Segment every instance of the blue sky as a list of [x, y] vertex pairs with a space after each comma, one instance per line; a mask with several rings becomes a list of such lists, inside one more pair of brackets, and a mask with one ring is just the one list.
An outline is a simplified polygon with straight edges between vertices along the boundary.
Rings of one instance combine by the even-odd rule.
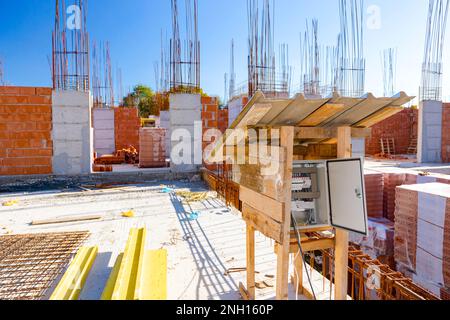
[[[113, 66], [121, 66], [125, 90], [138, 83], [154, 86], [153, 63], [159, 60], [161, 28], [170, 32], [170, 0], [89, 0], [88, 24], [91, 40], [110, 40]], [[379, 95], [383, 93], [380, 51], [390, 47], [398, 47], [398, 67], [396, 87], [412, 95], [417, 95], [420, 82], [420, 73], [423, 50], [428, 0], [365, 0], [365, 7], [377, 6], [380, 10], [380, 29], [365, 28], [365, 51], [367, 63], [366, 90]], [[51, 33], [53, 26], [54, 0], [0, 0], [0, 55], [4, 62], [6, 80], [11, 84], [29, 86], [51, 86], [51, 76], [49, 61], [51, 54]], [[199, 22], [202, 62], [202, 86], [208, 94], [224, 96], [224, 73], [229, 71], [229, 55], [231, 38], [235, 39], [237, 83], [245, 81], [247, 73], [247, 25], [246, 0], [199, 0]], [[276, 11], [275, 42], [289, 44], [291, 63], [294, 68], [293, 82], [298, 85], [299, 55], [299, 33], [305, 29], [305, 19], [319, 18], [319, 35], [321, 43], [331, 45], [335, 43], [339, 27], [338, 0], [276, 0]], [[450, 77], [444, 76], [444, 97], [450, 96]], [[447, 32], [447, 40], [444, 53], [445, 57], [449, 56], [450, 32]], [[450, 73], [450, 62], [445, 67], [445, 75]], [[366, 18], [370, 19], [374, 16], [367, 13]]]

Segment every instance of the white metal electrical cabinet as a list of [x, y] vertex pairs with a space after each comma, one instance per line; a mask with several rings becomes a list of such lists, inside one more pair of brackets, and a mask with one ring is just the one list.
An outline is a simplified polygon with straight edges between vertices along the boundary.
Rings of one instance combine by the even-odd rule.
[[300, 230], [313, 227], [331, 226], [367, 235], [368, 231], [368, 224], [363, 169], [363, 161], [360, 157], [350, 159], [344, 159], [321, 161], [295, 161], [293, 167], [292, 204], [292, 211]]

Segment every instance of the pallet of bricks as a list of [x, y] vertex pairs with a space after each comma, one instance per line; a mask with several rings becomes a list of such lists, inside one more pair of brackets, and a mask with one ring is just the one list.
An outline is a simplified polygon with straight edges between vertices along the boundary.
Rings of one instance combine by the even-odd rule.
[[166, 139], [166, 129], [158, 128], [141, 128], [139, 136], [140, 136], [140, 142], [139, 165], [140, 168], [157, 168], [166, 167], [166, 145], [165, 147]]
[[396, 192], [395, 229], [395, 259], [397, 266], [397, 270], [412, 278], [414, 282], [445, 300], [450, 300], [450, 185], [439, 183], [429, 183], [425, 184], [408, 185], [397, 187]]

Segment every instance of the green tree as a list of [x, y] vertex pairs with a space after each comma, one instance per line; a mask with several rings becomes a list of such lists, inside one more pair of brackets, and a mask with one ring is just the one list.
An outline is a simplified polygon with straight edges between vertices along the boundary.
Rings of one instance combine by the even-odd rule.
[[144, 85], [136, 85], [131, 93], [128, 94], [123, 100], [123, 107], [138, 107], [139, 111], [140, 117], [144, 118], [148, 118], [150, 115], [159, 116], [159, 112], [157, 104], [155, 100], [155, 95], [152, 89]]

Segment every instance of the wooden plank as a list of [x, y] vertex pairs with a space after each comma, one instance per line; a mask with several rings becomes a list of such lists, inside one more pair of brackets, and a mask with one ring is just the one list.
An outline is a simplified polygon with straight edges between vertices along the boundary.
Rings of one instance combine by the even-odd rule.
[[246, 222], [248, 224], [258, 231], [265, 235], [267, 237], [281, 244], [282, 238], [282, 231], [280, 223], [272, 219], [263, 213], [251, 207], [244, 202], [243, 205], [242, 212], [243, 218]]
[[404, 110], [406, 108], [400, 107], [394, 107], [391, 106], [384, 108], [381, 110], [362, 120], [354, 125], [356, 127], [362, 127], [369, 128], [386, 119]]
[[148, 288], [148, 294], [145, 298], [152, 301], [155, 300], [167, 300], [167, 250], [163, 249], [158, 250], [150, 250], [145, 253], [145, 258], [144, 265], [147, 266], [146, 271], [142, 278], [142, 288]]
[[[333, 238], [329, 239], [322, 239], [312, 240], [302, 241], [302, 248], [305, 253], [308, 252], [314, 251], [323, 250], [334, 248], [335, 244], [335, 240]], [[296, 239], [292, 239], [290, 244], [290, 248], [289, 251], [291, 254], [295, 254], [299, 252], [298, 244]], [[277, 253], [280, 247], [279, 244], [275, 244], [275, 253]]]
[[338, 130], [338, 158], [350, 158], [352, 154], [351, 141], [352, 137], [351, 136], [351, 128], [349, 127], [339, 127]]
[[[349, 237], [348, 231], [340, 229], [336, 229], [335, 244], [335, 300], [347, 300], [348, 282], [348, 259]], [[338, 158], [349, 158], [352, 156], [351, 143], [351, 129], [348, 127], [340, 127], [338, 130]]]
[[247, 239], [246, 246], [247, 268], [247, 290], [249, 298], [256, 298], [255, 271], [255, 229], [251, 225], [247, 224]]
[[243, 300], [247, 301], [252, 300], [254, 300], [254, 297], [251, 297], [249, 293], [245, 287], [242, 283], [239, 283], [239, 288], [240, 294]]
[[341, 104], [332, 104], [328, 103], [317, 110], [305, 119], [299, 123], [299, 126], [308, 127], [316, 127], [323, 123], [328, 119], [333, 116], [341, 112], [345, 107], [345, 105]]
[[244, 203], [269, 217], [274, 220], [278, 222], [283, 222], [283, 204], [277, 201], [266, 196], [256, 192], [243, 186], [240, 186], [240, 200]]
[[303, 94], [298, 94], [289, 106], [283, 110], [280, 114], [271, 121], [270, 125], [283, 126], [295, 126], [314, 112], [329, 101], [331, 99], [306, 99]]
[[372, 129], [370, 128], [351, 128], [351, 137], [354, 138], [367, 138], [371, 136], [372, 134]]
[[282, 240], [280, 250], [277, 255], [277, 272], [276, 295], [277, 300], [288, 300], [289, 267], [289, 254], [290, 238], [291, 216], [292, 176], [293, 168], [292, 164], [293, 160], [294, 130], [294, 127], [281, 127], [280, 144], [287, 150], [286, 159], [286, 166], [284, 166], [284, 173], [283, 177], [284, 185], [284, 215], [282, 223]]
[[295, 255], [294, 260], [294, 268], [293, 285], [298, 287], [297, 288], [298, 294], [302, 295], [303, 293], [303, 260], [301, 255], [302, 254], [297, 251], [294, 255]]
[[295, 139], [301, 140], [316, 139], [327, 139], [335, 137], [335, 133], [330, 129], [326, 128], [314, 127], [296, 127], [295, 130]]
[[79, 216], [81, 215], [77, 216], [69, 216], [52, 219], [31, 221], [31, 225], [35, 226], [37, 225], [58, 224], [63, 223], [76, 222], [85, 221], [98, 220], [103, 218], [103, 216], [99, 215], [85, 215]]

